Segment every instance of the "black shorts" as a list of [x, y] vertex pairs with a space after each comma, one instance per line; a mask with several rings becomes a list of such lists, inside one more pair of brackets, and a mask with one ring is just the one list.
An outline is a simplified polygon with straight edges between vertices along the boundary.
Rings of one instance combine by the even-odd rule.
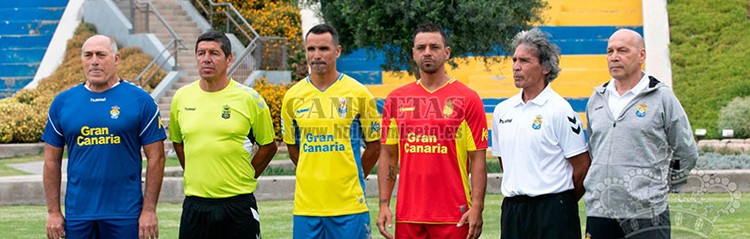
[[572, 189], [561, 193], [547, 194], [534, 197], [522, 196], [508, 197], [503, 199], [501, 215], [501, 239], [529, 238], [580, 239], [581, 235], [580, 221], [578, 213], [578, 205]]
[[201, 239], [218, 238], [237, 239], [242, 238], [255, 239], [260, 238], [260, 229], [259, 216], [256, 201], [253, 194], [246, 194], [228, 198], [214, 199], [191, 196], [187, 196], [183, 203], [183, 209], [180, 223], [179, 238], [184, 239]]
[[671, 227], [669, 209], [667, 208], [664, 212], [651, 218], [639, 219], [616, 219], [596, 217], [587, 217], [586, 230], [587, 237], [599, 239], [614, 239], [618, 238], [639, 239], [667, 239], [671, 238]]

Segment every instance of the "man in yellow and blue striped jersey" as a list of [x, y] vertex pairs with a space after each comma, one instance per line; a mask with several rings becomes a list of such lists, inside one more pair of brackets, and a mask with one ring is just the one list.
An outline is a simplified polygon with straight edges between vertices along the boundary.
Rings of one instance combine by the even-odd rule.
[[[365, 185], [364, 180], [376, 163], [379, 153], [380, 123], [375, 101], [372, 95], [364, 86], [354, 79], [336, 70], [336, 61], [341, 51], [336, 30], [328, 25], [322, 24], [314, 27], [307, 33], [305, 45], [307, 58], [311, 72], [309, 76], [299, 82], [286, 92], [282, 105], [282, 129], [285, 142], [288, 146], [290, 158], [297, 165], [295, 190], [293, 235], [295, 239], [308, 238], [371, 238], [370, 219], [365, 199]], [[365, 151], [360, 151], [364, 143]]]

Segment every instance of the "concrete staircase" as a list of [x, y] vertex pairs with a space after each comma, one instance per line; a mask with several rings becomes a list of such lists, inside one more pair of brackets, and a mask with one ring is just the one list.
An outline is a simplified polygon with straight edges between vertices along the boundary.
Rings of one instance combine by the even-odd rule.
[[[181, 7], [172, 0], [149, 0], [169, 25], [182, 40], [184, 48], [178, 50], [177, 57], [178, 68], [180, 76], [171, 89], [166, 92], [164, 96], [157, 100], [160, 110], [160, 114], [164, 123], [168, 126], [171, 100], [175, 92], [180, 88], [198, 79], [197, 63], [194, 56], [195, 46], [195, 42], [202, 31], [198, 26]], [[174, 38], [158, 19], [155, 14], [149, 14], [149, 32], [153, 33], [165, 46]], [[135, 24], [137, 32], [145, 32], [145, 25], [144, 18], [137, 10]], [[129, 0], [120, 0], [115, 2], [125, 15], [129, 17], [130, 9]]]

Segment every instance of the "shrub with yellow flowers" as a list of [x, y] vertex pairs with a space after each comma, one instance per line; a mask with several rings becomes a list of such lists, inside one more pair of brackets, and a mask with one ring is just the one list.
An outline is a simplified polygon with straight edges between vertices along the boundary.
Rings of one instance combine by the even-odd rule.
[[281, 117], [280, 115], [283, 98], [286, 92], [291, 85], [279, 85], [270, 83], [264, 78], [260, 78], [255, 81], [253, 87], [265, 100], [268, 106], [273, 120], [275, 135], [275, 140], [282, 141], [281, 125], [280, 121]]
[[[297, 1], [287, 0], [213, 0], [216, 2], [227, 2], [232, 4], [248, 22], [259, 35], [264, 36], [270, 36], [283, 37], [287, 39], [287, 69], [292, 71], [292, 80], [298, 80], [303, 78], [307, 75], [307, 71], [304, 47], [304, 43], [302, 39], [301, 18], [299, 10], [296, 6]], [[274, 52], [273, 48], [281, 47], [278, 42], [271, 42], [263, 45], [270, 49], [265, 52]], [[274, 66], [270, 66], [263, 63], [262, 68], [274, 68]], [[281, 64], [277, 61], [270, 61], [276, 64]]]

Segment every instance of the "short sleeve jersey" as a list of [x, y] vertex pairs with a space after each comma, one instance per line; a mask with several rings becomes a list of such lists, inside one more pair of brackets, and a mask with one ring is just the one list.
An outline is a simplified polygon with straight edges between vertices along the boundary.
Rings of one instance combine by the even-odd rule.
[[578, 155], [587, 151], [581, 119], [567, 101], [548, 86], [535, 98], [526, 103], [522, 101], [520, 93], [498, 104], [494, 109], [492, 123], [492, 135], [493, 139], [492, 154], [501, 157], [504, 171], [501, 189], [502, 194], [507, 197], [522, 195], [531, 196], [563, 192], [574, 188], [572, 177], [572, 165], [565, 159]]
[[170, 113], [170, 141], [183, 144], [185, 156], [184, 187], [186, 195], [207, 198], [225, 198], [254, 192], [258, 181], [254, 178], [255, 170], [251, 163], [251, 155], [243, 146], [246, 139], [263, 146], [274, 142], [274, 130], [269, 109], [264, 100], [254, 89], [231, 80], [223, 90], [215, 92], [204, 92], [199, 85], [200, 81], [196, 81], [178, 90], [173, 98]]
[[296, 173], [294, 215], [311, 216], [337, 216], [364, 212], [368, 211], [365, 199], [365, 187], [361, 161], [361, 148], [364, 142], [372, 142], [380, 139], [380, 119], [374, 98], [366, 88], [354, 79], [344, 74], [340, 74], [338, 79], [323, 92], [312, 84], [309, 77], [299, 82], [286, 92], [282, 106], [282, 128], [285, 143], [299, 146], [299, 156]]
[[65, 206], [66, 220], [129, 219], [138, 218], [142, 207], [141, 177], [142, 161], [140, 147], [166, 139], [166, 135], [160, 119], [157, 105], [148, 93], [133, 84], [121, 81], [108, 90], [98, 93], [89, 91], [82, 83], [59, 94], [50, 106], [47, 125], [42, 136], [43, 141], [55, 147], [62, 148], [67, 144], [68, 160]]
[[435, 91], [429, 92], [418, 82], [405, 85], [393, 91], [387, 98], [383, 109], [382, 132], [382, 143], [390, 145], [398, 145], [400, 166], [396, 211], [396, 217], [399, 222], [428, 223], [457, 223], [463, 213], [469, 209], [471, 201], [471, 192], [468, 177], [468, 152], [487, 148], [488, 132], [486, 118], [482, 102], [477, 93], [461, 82], [451, 79], [446, 85]]

